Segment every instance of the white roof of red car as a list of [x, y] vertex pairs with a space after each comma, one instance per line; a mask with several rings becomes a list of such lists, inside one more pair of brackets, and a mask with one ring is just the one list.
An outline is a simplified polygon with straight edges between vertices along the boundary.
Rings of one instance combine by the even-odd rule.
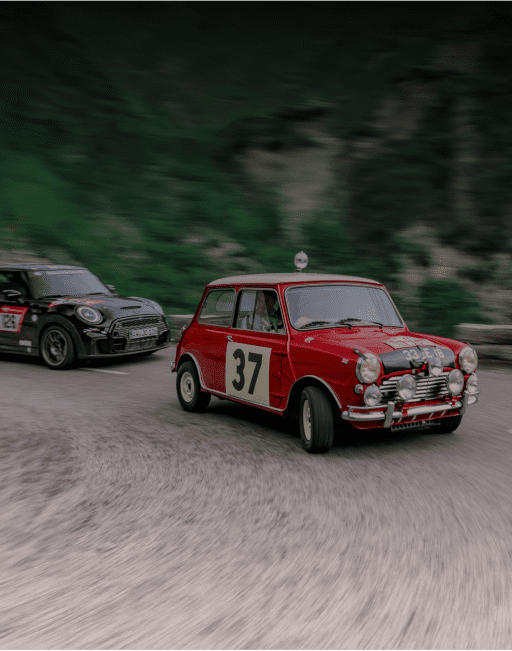
[[302, 283], [322, 281], [352, 282], [377, 284], [381, 285], [382, 283], [370, 279], [351, 276], [331, 274], [311, 273], [275, 273], [273, 274], [251, 274], [228, 277], [215, 280], [208, 284], [209, 286], [216, 285], [241, 285], [250, 284], [273, 285], [283, 283]]

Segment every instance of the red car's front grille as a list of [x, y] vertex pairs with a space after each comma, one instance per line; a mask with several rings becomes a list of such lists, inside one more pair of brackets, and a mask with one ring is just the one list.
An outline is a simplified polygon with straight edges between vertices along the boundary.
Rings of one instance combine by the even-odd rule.
[[[417, 383], [417, 390], [413, 398], [409, 402], [418, 402], [437, 399], [439, 396], [444, 397], [449, 395], [447, 380], [449, 372], [444, 372], [439, 376], [414, 376]], [[402, 401], [398, 394], [397, 385], [401, 376], [395, 376], [383, 380], [380, 386], [382, 393], [381, 405], [385, 405], [390, 400]]]

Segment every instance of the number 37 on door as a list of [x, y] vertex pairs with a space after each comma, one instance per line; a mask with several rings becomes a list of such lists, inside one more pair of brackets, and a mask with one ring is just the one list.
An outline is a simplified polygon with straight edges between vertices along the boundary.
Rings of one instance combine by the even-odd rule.
[[226, 393], [234, 397], [267, 406], [269, 405], [269, 375], [271, 348], [233, 342], [227, 342], [225, 371]]

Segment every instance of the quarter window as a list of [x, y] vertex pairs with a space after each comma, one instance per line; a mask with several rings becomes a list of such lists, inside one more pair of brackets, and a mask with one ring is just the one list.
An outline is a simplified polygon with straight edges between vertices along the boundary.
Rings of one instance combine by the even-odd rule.
[[235, 297], [234, 290], [213, 290], [208, 293], [201, 309], [198, 319], [198, 323], [218, 326], [223, 327], [229, 327], [231, 323]]

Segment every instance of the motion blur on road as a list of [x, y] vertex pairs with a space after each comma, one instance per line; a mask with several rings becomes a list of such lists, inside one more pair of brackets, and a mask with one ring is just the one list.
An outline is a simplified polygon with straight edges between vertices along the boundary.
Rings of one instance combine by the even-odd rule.
[[370, 434], [338, 438], [328, 455], [310, 455], [303, 451], [296, 430], [280, 417], [214, 398], [206, 414], [187, 414], [179, 408], [171, 366], [173, 347], [147, 358], [92, 363], [68, 372], [53, 372], [36, 360], [3, 356], [0, 360], [2, 424], [0, 442], [0, 647], [9, 649], [120, 648], [298, 648], [509, 648], [512, 637], [512, 492], [509, 487], [512, 449], [512, 369], [490, 364], [479, 370], [480, 402], [468, 411], [461, 427], [451, 435], [418, 433]]

